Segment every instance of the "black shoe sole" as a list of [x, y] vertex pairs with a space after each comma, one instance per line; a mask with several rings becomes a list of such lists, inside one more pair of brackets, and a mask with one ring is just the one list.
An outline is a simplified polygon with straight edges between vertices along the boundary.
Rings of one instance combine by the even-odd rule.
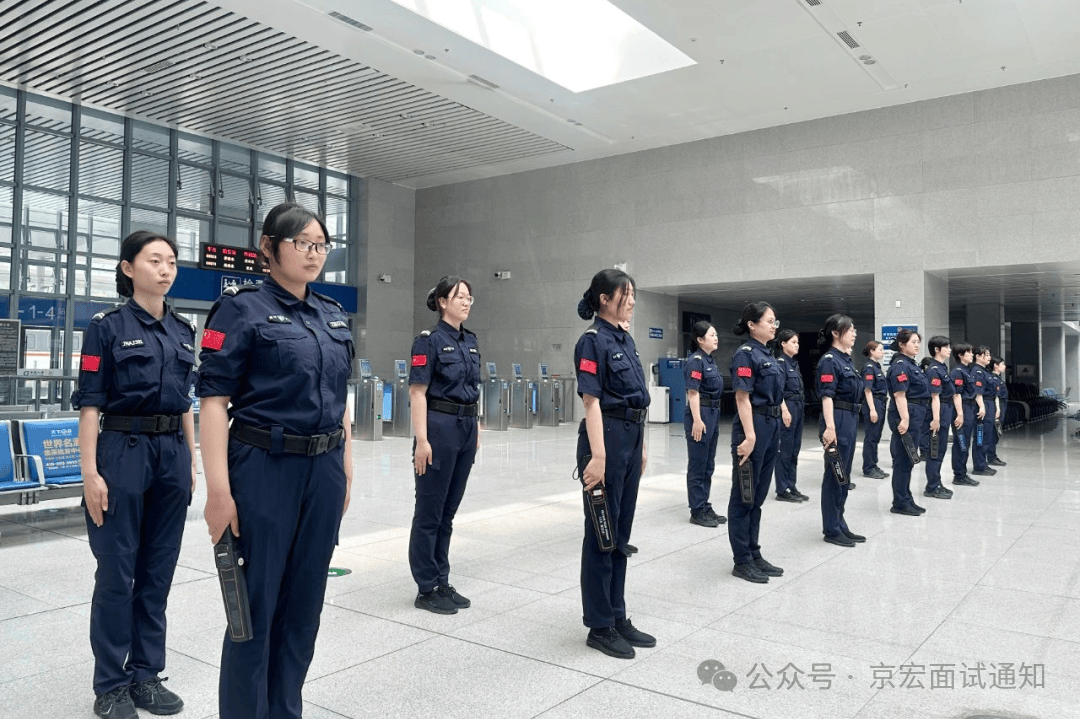
[[691, 517], [689, 521], [693, 525], [709, 528], [715, 528], [719, 526], [719, 523], [708, 520]]
[[847, 539], [857, 544], [866, 542], [866, 538], [861, 535], [855, 537], [848, 535], [844, 535]]
[[586, 645], [603, 653], [614, 658], [625, 659], [633, 659], [636, 655], [632, 647], [629, 654], [616, 652], [600, 642], [595, 640], [591, 636], [586, 639]]
[[624, 640], [633, 647], [648, 648], [653, 648], [656, 646], [656, 642], [655, 638], [648, 642], [644, 641], [638, 641], [632, 640], [626, 636], [620, 633]]
[[414, 600], [414, 607], [438, 614], [443, 615], [452, 615], [457, 613], [457, 607], [450, 608], [436, 607], [428, 604], [418, 599]]
[[753, 583], [763, 584], [768, 583], [769, 579], [767, 575], [761, 575], [758, 577], [749, 576], [739, 573], [733, 569], [732, 571], [732, 575], [740, 579]]
[[796, 498], [791, 496], [783, 496], [777, 495], [775, 500], [779, 501], [793, 503], [801, 503], [802, 500]]
[[142, 709], [152, 714], [160, 716], [164, 716], [177, 714], [183, 710], [184, 706], [183, 704], [177, 707], [168, 709], [163, 709], [158, 707], [154, 707], [136, 702], [132, 700], [136, 708]]
[[895, 508], [891, 508], [889, 512], [896, 514], [908, 516], [921, 516], [921, 513], [915, 510], [903, 510]]
[[855, 546], [856, 542], [853, 540], [846, 540], [836, 537], [825, 536], [824, 539], [825, 542], [838, 546], [849, 548]]

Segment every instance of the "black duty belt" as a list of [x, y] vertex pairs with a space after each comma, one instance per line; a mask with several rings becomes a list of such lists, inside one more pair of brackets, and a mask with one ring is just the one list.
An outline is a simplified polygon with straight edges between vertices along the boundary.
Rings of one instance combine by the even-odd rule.
[[625, 407], [615, 407], [617, 408], [602, 409], [603, 415], [614, 419], [642, 424], [646, 421], [647, 415], [647, 408], [643, 409], [636, 409]]
[[699, 397], [699, 407], [716, 408], [720, 407], [720, 399], [712, 399], [704, 397]]
[[844, 410], [854, 414], [859, 413], [861, 404], [853, 403], [834, 399], [833, 404], [834, 409]]
[[182, 425], [181, 419], [182, 415], [120, 416], [122, 415], [102, 415], [99, 428], [103, 431], [115, 431], [134, 434], [169, 434], [179, 432]]
[[976, 399], [972, 398], [971, 399], [967, 398], [962, 398], [962, 404], [972, 405], [977, 406], [977, 403]]
[[[288, 453], [309, 456], [317, 456], [335, 449], [341, 444], [344, 437], [344, 428], [331, 433], [309, 436], [283, 434], [283, 450]], [[270, 431], [257, 428], [234, 421], [230, 428], [229, 435], [244, 443], [263, 449], [272, 451], [272, 435]]]
[[908, 398], [907, 403], [922, 406], [930, 406], [931, 402], [931, 398]]
[[478, 417], [478, 406], [476, 403], [467, 405], [436, 399], [429, 398], [427, 402], [427, 408], [432, 411], [452, 415]]
[[752, 405], [752, 413], [763, 415], [770, 417], [778, 418], [782, 416], [781, 405]]

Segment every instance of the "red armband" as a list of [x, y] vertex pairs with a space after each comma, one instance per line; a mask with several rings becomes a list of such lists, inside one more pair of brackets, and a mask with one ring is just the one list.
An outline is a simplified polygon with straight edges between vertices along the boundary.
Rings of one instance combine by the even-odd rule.
[[427, 362], [427, 354], [418, 354], [416, 355], [412, 355], [411, 362], [411, 367], [422, 367], [426, 366]]
[[80, 366], [82, 370], [90, 372], [99, 372], [101, 359], [99, 356], [84, 354], [81, 357]]

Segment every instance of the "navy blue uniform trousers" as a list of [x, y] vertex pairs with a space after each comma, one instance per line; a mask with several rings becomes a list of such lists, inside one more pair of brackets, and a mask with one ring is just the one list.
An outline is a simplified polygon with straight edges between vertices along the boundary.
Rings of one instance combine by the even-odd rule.
[[792, 416], [792, 421], [790, 427], [785, 427], [781, 419], [780, 425], [779, 454], [775, 470], [776, 493], [780, 494], [787, 489], [796, 489], [798, 456], [800, 452], [804, 423], [804, 404], [802, 400], [796, 399], [784, 399]]
[[693, 417], [688, 407], [684, 412], [684, 429], [687, 442], [688, 461], [687, 474], [687, 486], [689, 507], [692, 514], [697, 514], [712, 508], [709, 500], [719, 434], [718, 430], [719, 408], [701, 407], [699, 411], [705, 428], [700, 441], [695, 441], [692, 434]]
[[886, 419], [886, 403], [884, 399], [874, 397], [874, 403], [878, 418], [876, 424], [870, 421], [869, 405], [864, 401], [861, 406], [861, 415], [864, 427], [864, 437], [862, 455], [863, 463], [862, 470], [864, 474], [870, 472], [873, 468], [878, 466], [878, 449]]
[[952, 466], [954, 479], [961, 478], [967, 474], [967, 463], [969, 454], [974, 438], [974, 430], [977, 412], [977, 405], [964, 402], [962, 406], [963, 412], [963, 425], [956, 433], [956, 435], [963, 435], [964, 440], [962, 449], [959, 436], [954, 437], [952, 452]]
[[[762, 505], [767, 497], [772, 483], [772, 476], [778, 453], [781, 419], [753, 413], [753, 418], [756, 441], [749, 461], [753, 462], [754, 492], [754, 501], [752, 505], [743, 504], [737, 481], [733, 481], [728, 506], [728, 533], [735, 564], [745, 564], [760, 556], [759, 531]], [[739, 459], [735, 448], [746, 438], [740, 426], [733, 429], [732, 448], [733, 463], [737, 468]]]
[[239, 518], [241, 552], [244, 559], [254, 638], [237, 644], [226, 635], [223, 644], [219, 691], [220, 719], [281, 719], [302, 717], [301, 691], [313, 654], [325, 593], [327, 572], [337, 539], [347, 486], [343, 465], [343, 446], [314, 457], [292, 454], [277, 454], [230, 439], [228, 452], [231, 490]]
[[[839, 537], [849, 530], [843, 515], [850, 484], [840, 485], [826, 459], [822, 483], [821, 509], [822, 513], [823, 535], [830, 537]], [[837, 447], [847, 475], [850, 479], [859, 422], [859, 415], [849, 411], [834, 408], [833, 412]], [[824, 417], [819, 421], [819, 438], [824, 432], [825, 428]]]
[[926, 429], [920, 445], [920, 452], [924, 458], [926, 469], [926, 491], [932, 491], [942, 486], [941, 479], [941, 470], [947, 451], [949, 432], [955, 417], [955, 410], [951, 400], [942, 400], [939, 413], [940, 420], [937, 441], [937, 459], [932, 459], [930, 450], [933, 439], [933, 434], [929, 429], [929, 423], [932, 419], [932, 410], [927, 411]]
[[[624, 596], [627, 562], [626, 546], [630, 539], [642, 469], [644, 425], [604, 416], [603, 421], [606, 459], [605, 466], [605, 488], [616, 547], [613, 552], [601, 552], [589, 514], [587, 496], [581, 493], [585, 515], [580, 584], [582, 594], [583, 624], [590, 628], [614, 627], [616, 620], [626, 617]], [[592, 454], [584, 419], [580, 423], [576, 456], [579, 467], [583, 456]]]
[[90, 641], [95, 659], [94, 692], [99, 695], [129, 684], [156, 677], [165, 666], [166, 604], [179, 554], [187, 509], [191, 499], [191, 456], [183, 434], [141, 435], [107, 431], [98, 434], [97, 465], [108, 486], [108, 508], [102, 527], [96, 527], [86, 511], [89, 544], [97, 562], [90, 620]]
[[[890, 445], [893, 464], [892, 482], [893, 494], [893, 506], [899, 508], [914, 504], [914, 499], [910, 489], [910, 480], [914, 465], [909, 458], [897, 429], [900, 417], [890, 414], [889, 419], [892, 435]], [[930, 408], [908, 401], [909, 422], [908, 431], [917, 449], [920, 445], [922, 431], [924, 427], [926, 414]]]
[[409, 546], [409, 560], [412, 574], [420, 592], [428, 592], [437, 587], [449, 584], [449, 564], [448, 555], [454, 517], [462, 500], [470, 472], [475, 459], [477, 440], [477, 418], [441, 413], [429, 410], [427, 414], [427, 427], [428, 441], [432, 448], [432, 460], [424, 475], [415, 475], [415, 506]]

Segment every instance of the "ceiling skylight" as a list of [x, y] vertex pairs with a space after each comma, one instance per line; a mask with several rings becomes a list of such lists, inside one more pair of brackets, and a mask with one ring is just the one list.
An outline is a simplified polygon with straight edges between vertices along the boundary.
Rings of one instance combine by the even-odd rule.
[[483, 47], [574, 92], [580, 92], [693, 65], [695, 61], [606, 0], [392, 0], [398, 4]]

